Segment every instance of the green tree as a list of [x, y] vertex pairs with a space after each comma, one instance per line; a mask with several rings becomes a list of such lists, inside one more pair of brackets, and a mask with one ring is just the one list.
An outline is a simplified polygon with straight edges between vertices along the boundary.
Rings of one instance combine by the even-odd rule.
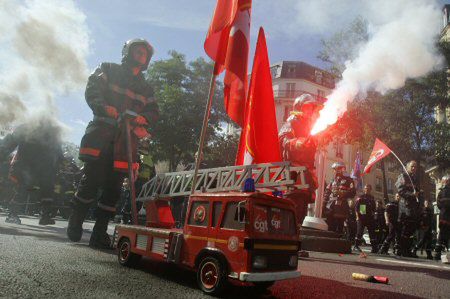
[[[154, 62], [150, 65], [147, 75], [150, 82], [154, 88], [160, 111], [160, 116], [152, 132], [154, 136], [152, 144], [154, 160], [159, 161], [168, 161], [170, 170], [174, 171], [179, 164], [188, 164], [193, 162], [195, 153], [197, 151], [200, 132], [209, 89], [209, 85], [213, 64], [205, 61], [202, 57], [187, 63], [184, 55], [172, 50], [168, 59]], [[219, 136], [220, 127], [225, 118], [222, 99], [223, 89], [220, 82], [216, 82], [216, 86], [214, 100], [207, 132], [207, 144], [214, 144]]]

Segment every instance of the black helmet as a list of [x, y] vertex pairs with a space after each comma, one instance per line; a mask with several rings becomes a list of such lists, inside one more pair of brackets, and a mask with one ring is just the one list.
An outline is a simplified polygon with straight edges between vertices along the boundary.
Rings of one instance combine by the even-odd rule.
[[138, 45], [142, 45], [145, 46], [148, 52], [148, 56], [145, 65], [142, 65], [142, 69], [146, 69], [148, 66], [152, 56], [153, 56], [154, 51], [152, 46], [144, 39], [139, 38], [135, 38], [135, 39], [128, 40], [124, 45], [122, 51], [122, 63], [126, 63], [134, 66], [138, 66], [137, 62], [135, 62], [131, 56], [131, 51], [132, 47], [134, 47]]

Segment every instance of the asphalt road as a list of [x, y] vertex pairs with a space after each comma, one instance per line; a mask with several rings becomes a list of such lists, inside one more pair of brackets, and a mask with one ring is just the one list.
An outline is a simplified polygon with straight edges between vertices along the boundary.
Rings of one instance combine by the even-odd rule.
[[[32, 217], [24, 218], [21, 225], [4, 223], [5, 215], [0, 213], [0, 297], [13, 298], [118, 298], [128, 297], [147, 298], [208, 298], [197, 287], [194, 273], [180, 269], [172, 265], [152, 262], [144, 259], [135, 270], [118, 265], [116, 253], [93, 250], [87, 246], [89, 235], [94, 223], [86, 223], [84, 237], [80, 243], [68, 242], [65, 236], [66, 221], [58, 221], [55, 225], [39, 227], [37, 218]], [[348, 255], [310, 253], [310, 257], [301, 259], [299, 265], [302, 275], [299, 279], [278, 282], [265, 293], [258, 293], [251, 287], [234, 286], [222, 297], [229, 298], [411, 298], [450, 298], [450, 266], [423, 259], [401, 259], [369, 254], [364, 258], [356, 254]], [[388, 276], [391, 282], [387, 285], [352, 280], [351, 275], [354, 271], [374, 275]]]

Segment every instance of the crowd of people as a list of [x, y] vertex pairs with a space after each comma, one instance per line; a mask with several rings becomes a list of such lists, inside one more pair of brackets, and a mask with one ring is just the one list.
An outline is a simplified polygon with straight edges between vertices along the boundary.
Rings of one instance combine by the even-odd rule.
[[448, 176], [442, 177], [442, 187], [438, 193], [437, 206], [440, 211], [439, 218], [439, 238], [434, 239], [436, 226], [434, 212], [430, 200], [424, 200], [417, 177], [417, 164], [414, 160], [407, 164], [407, 173], [400, 174], [396, 183], [397, 192], [392, 200], [384, 205], [383, 201], [375, 199], [372, 193], [372, 185], [366, 184], [363, 189], [363, 193], [355, 198], [356, 191], [353, 180], [344, 174], [345, 164], [337, 162], [331, 165], [335, 172], [335, 176], [332, 182], [326, 186], [325, 197], [324, 214], [330, 231], [341, 234], [354, 243], [353, 251], [362, 252], [360, 246], [367, 242], [362, 238], [366, 229], [370, 240], [371, 253], [388, 254], [391, 246], [395, 255], [407, 257], [417, 257], [417, 251], [425, 251], [428, 259], [433, 259], [432, 252], [434, 240], [436, 242], [434, 259], [440, 259], [442, 250], [448, 247], [450, 213], [449, 180]]
[[[366, 242], [363, 238], [364, 232], [368, 231], [372, 253], [388, 254], [391, 244], [396, 255], [408, 257], [417, 257], [417, 250], [425, 250], [428, 259], [432, 259], [432, 248], [435, 224], [434, 215], [431, 202], [423, 199], [417, 174], [418, 168], [416, 161], [410, 161], [407, 165], [407, 171], [399, 175], [396, 184], [398, 192], [391, 201], [384, 203], [380, 200], [375, 200], [372, 194], [372, 186], [368, 184], [364, 186], [362, 194], [356, 197], [356, 189], [353, 179], [345, 174], [345, 165], [339, 161], [331, 165], [335, 173], [333, 180], [325, 187], [323, 211], [329, 230], [345, 236], [349, 240], [354, 243], [353, 250], [361, 252], [360, 245]], [[307, 206], [315, 201], [315, 191], [318, 185], [314, 165], [318, 144], [317, 139], [311, 136], [310, 131], [318, 116], [323, 104], [320, 100], [308, 94], [304, 94], [296, 99], [290, 116], [283, 125], [279, 133], [279, 141], [283, 159], [290, 162], [294, 166], [306, 166], [306, 172], [305, 179], [310, 189], [289, 191], [283, 195], [295, 203], [298, 221], [301, 226], [307, 213]], [[436, 259], [440, 258], [442, 250], [448, 246], [449, 233], [450, 205], [448, 176], [444, 176], [442, 180], [442, 187], [438, 195], [437, 206], [440, 210], [439, 221], [439, 236], [435, 245]]]

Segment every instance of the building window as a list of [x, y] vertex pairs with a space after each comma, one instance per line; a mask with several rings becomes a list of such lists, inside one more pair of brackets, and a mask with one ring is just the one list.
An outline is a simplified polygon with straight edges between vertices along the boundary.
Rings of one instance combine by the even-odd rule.
[[290, 112], [292, 111], [292, 106], [290, 105], [288, 105], [284, 107], [284, 112], [283, 121], [286, 121], [289, 116], [290, 116]]
[[296, 84], [294, 83], [287, 83], [286, 86], [286, 96], [289, 97], [294, 97], [295, 95], [295, 90]]
[[382, 190], [382, 181], [380, 177], [376, 177], [375, 188], [376, 191], [381, 192]]
[[394, 184], [392, 179], [389, 178], [387, 181], [387, 186], [388, 192], [389, 194], [393, 194], [394, 193], [393, 188]]
[[315, 73], [315, 80], [318, 84], [322, 84], [323, 74], [321, 71], [316, 70]]

